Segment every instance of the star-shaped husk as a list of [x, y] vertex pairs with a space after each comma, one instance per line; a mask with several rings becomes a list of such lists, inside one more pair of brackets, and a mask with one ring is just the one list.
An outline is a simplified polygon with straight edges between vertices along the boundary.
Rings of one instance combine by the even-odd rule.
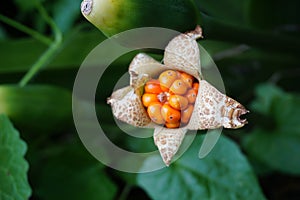
[[[240, 116], [248, 112], [242, 105], [233, 99], [223, 94], [201, 77], [200, 53], [196, 40], [202, 37], [202, 30], [198, 25], [195, 30], [180, 35], [171, 40], [165, 49], [163, 64], [145, 54], [141, 53], [135, 56], [131, 63], [129, 68], [130, 80], [130, 85], [114, 92], [108, 101], [112, 108], [112, 112], [117, 119], [137, 127], [146, 128], [154, 128], [154, 141], [159, 150], [164, 163], [168, 166], [178, 150], [187, 131], [188, 130], [196, 130], [213, 129], [221, 127], [230, 128], [239, 128], [243, 126], [247, 123], [246, 119], [239, 119]], [[195, 77], [199, 82], [199, 88], [193, 112], [189, 122], [186, 126], [175, 129], [169, 129], [158, 125], [152, 122], [147, 113], [142, 103], [141, 97], [143, 93], [144, 84], [150, 79], [156, 77], [161, 73], [168, 69], [183, 71]]]

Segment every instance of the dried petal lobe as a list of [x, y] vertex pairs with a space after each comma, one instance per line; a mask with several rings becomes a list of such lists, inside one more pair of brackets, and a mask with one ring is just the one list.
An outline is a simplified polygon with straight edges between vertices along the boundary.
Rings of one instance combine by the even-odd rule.
[[195, 78], [199, 79], [201, 75], [200, 54], [198, 45], [196, 41], [196, 39], [201, 38], [202, 36], [202, 31], [201, 29], [198, 25], [195, 30], [190, 32], [188, 32], [185, 34], [181, 34], [170, 41], [166, 48], [165, 47], [164, 60], [164, 64], [178, 70], [183, 71], [189, 74], [194, 76]]
[[130, 80], [130, 85], [134, 88], [138, 88], [145, 85], [146, 79], [147, 81], [150, 77], [154, 77], [156, 76], [161, 72], [167, 69], [169, 69], [151, 57], [145, 54], [141, 53], [140, 53], [135, 56], [130, 64], [129, 68]]
[[134, 126], [141, 127], [145, 127], [150, 125], [151, 123], [151, 119], [149, 118], [147, 113], [142, 104], [140, 96], [139, 96], [134, 92], [134, 88], [133, 88], [129, 86], [118, 90], [114, 92], [110, 98], [109, 97], [107, 103], [111, 105], [114, 116], [118, 119]]
[[240, 115], [244, 114], [248, 112], [242, 105], [233, 99], [223, 94], [205, 80], [201, 80], [199, 86], [200, 84], [197, 98], [195, 103], [194, 110], [187, 128], [191, 130], [206, 129], [215, 129], [220, 127], [231, 128], [239, 128], [245, 125], [248, 121], [239, 119]]
[[168, 167], [173, 157], [177, 152], [187, 131], [187, 129], [180, 128], [176, 129], [170, 129], [162, 127], [156, 127], [154, 131], [154, 141], [160, 152], [162, 158], [164, 162]]

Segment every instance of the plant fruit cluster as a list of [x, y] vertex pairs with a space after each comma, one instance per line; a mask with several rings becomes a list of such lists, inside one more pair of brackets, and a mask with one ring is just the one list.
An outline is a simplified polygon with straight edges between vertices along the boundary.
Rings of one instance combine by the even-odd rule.
[[162, 125], [168, 128], [177, 128], [186, 125], [189, 121], [191, 116], [194, 109], [194, 105], [198, 93], [199, 83], [194, 77], [184, 72], [172, 70], [166, 70], [159, 75], [158, 79], [152, 79], [147, 81], [144, 87], [144, 93], [142, 97], [142, 104], [146, 107], [148, 115], [154, 123]]

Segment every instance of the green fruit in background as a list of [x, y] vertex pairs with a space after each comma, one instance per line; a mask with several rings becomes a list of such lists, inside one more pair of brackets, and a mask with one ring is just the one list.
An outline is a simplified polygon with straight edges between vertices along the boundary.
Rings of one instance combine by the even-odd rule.
[[183, 32], [194, 29], [197, 23], [197, 12], [192, 0], [120, 0], [116, 1], [108, 0], [83, 0], [81, 7], [82, 14], [108, 37], [126, 30], [141, 27], [160, 27], [167, 28]]
[[62, 130], [66, 125], [66, 123], [71, 121], [72, 117], [72, 106], [71, 108], [72, 97], [71, 93], [67, 90], [57, 87], [45, 85], [29, 85], [25, 87], [20, 87], [17, 85], [0, 85], [0, 114], [6, 114], [13, 122], [17, 128], [23, 130], [31, 132], [56, 132]]

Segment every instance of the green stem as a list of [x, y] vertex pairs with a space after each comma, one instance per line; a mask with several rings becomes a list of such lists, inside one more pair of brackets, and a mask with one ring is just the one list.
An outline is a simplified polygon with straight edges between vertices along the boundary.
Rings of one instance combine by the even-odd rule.
[[52, 19], [47, 13], [43, 6], [39, 4], [38, 3], [37, 8], [41, 15], [51, 28], [54, 34], [54, 40], [48, 49], [44, 53], [37, 61], [24, 76], [19, 83], [21, 87], [25, 86], [33, 77], [38, 71], [48, 63], [57, 51], [59, 48], [62, 42], [62, 34], [57, 26]]
[[58, 45], [54, 43], [53, 43], [39, 58], [33, 65], [30, 69], [24, 76], [19, 83], [20, 86], [23, 87], [29, 82], [40, 69], [48, 63], [49, 59], [53, 56], [56, 51], [58, 47]]
[[126, 184], [121, 193], [118, 199], [119, 200], [126, 200], [131, 189], [132, 189], [132, 185], [128, 184]]
[[204, 37], [213, 40], [219, 40], [232, 42], [239, 43], [243, 43], [272, 51], [288, 52], [298, 54], [300, 53], [300, 40], [297, 38], [289, 36], [273, 33], [275, 32], [257, 30], [230, 24], [214, 19], [208, 16], [201, 13], [198, 21], [201, 25], [204, 31]]
[[23, 32], [40, 41], [47, 45], [50, 45], [52, 43], [51, 39], [48, 38], [36, 31], [20, 23], [5, 16], [1, 14], [0, 15], [0, 21], [1, 21], [13, 27], [18, 30]]

